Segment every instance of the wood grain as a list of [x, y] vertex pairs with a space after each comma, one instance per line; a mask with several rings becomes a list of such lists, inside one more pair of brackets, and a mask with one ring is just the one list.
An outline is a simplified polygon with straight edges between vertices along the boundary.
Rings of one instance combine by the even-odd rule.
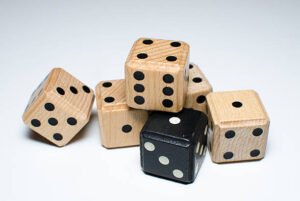
[[[23, 120], [25, 124], [57, 146], [64, 146], [86, 125], [89, 120], [94, 99], [94, 94], [92, 90], [70, 74], [61, 68], [54, 68], [35, 91], [32, 95], [23, 115]], [[34, 118], [39, 121], [41, 125], [38, 128], [31, 123]], [[76, 125], [71, 125], [67, 122], [69, 118], [74, 118], [76, 121]], [[49, 122], [51, 118], [57, 119], [57, 124], [52, 126]], [[55, 108], [50, 111], [46, 109], [46, 104], [52, 104]], [[56, 140], [53, 134], [60, 134], [63, 139]], [[64, 90], [64, 95], [59, 94], [57, 90], [58, 87]], [[75, 95], [70, 89], [70, 87], [74, 88], [77, 92]], [[82, 88], [88, 88], [89, 93], [85, 92]]]
[[[187, 92], [187, 85], [189, 57], [189, 45], [181, 41], [176, 41], [153, 39], [139, 38], [134, 44], [130, 52], [125, 64], [126, 92], [127, 104], [131, 107], [139, 109], [164, 111], [173, 112], [178, 112], [182, 110]], [[135, 79], [134, 73], [138, 71], [143, 73], [145, 79], [139, 80]], [[170, 83], [164, 82], [163, 77], [168, 74], [173, 77], [174, 81]], [[144, 92], [138, 92], [133, 88], [137, 83], [144, 86]], [[138, 104], [135, 100], [136, 96], [141, 96], [144, 100], [144, 104]], [[174, 92], [169, 95], [165, 95], [163, 91], [167, 86]], [[147, 58], [142, 59], [138, 58], [138, 54], [146, 54]], [[167, 106], [163, 104], [166, 100], [173, 103], [172, 105]], [[167, 57], [176, 57], [176, 61], [168, 61]], [[181, 45], [177, 47], [173, 47], [174, 42]], [[149, 40], [153, 42], [150, 44], [143, 44]]]
[[[100, 128], [101, 134], [100, 132], [101, 141], [102, 145], [107, 148], [114, 148], [131, 146], [135, 146], [139, 145], [139, 136], [140, 132], [146, 121], [148, 117], [148, 112], [143, 110], [139, 110], [128, 107], [126, 102], [125, 87], [125, 80], [112, 80], [110, 81], [103, 81], [99, 83], [96, 87], [96, 97], [99, 120]], [[132, 129], [128, 132], [125, 132], [122, 130], [124, 126]], [[110, 100], [108, 102], [104, 100]]]
[[195, 110], [201, 111], [205, 113], [207, 113], [207, 108], [206, 95], [211, 92], [213, 90], [211, 85], [203, 73], [198, 66], [194, 63], [190, 63], [189, 68], [189, 75], [188, 88], [187, 95], [185, 103], [184, 108], [191, 108]]
[[[209, 137], [210, 141], [209, 143], [213, 162], [220, 163], [254, 160], [258, 160], [263, 158], [265, 154], [269, 125], [270, 123], [269, 118], [257, 93], [252, 90], [244, 90], [241, 91], [215, 92], [208, 94], [207, 98], [210, 120], [211, 118], [210, 126], [212, 130], [212, 136]], [[227, 131], [234, 131], [235, 133], [234, 137], [228, 139], [226, 136]], [[258, 136], [253, 135], [254, 129], [262, 129], [263, 133]], [[233, 153], [233, 157], [228, 159], [223, 158], [226, 152], [230, 152]], [[251, 156], [250, 152], [254, 150], [259, 150], [259, 154], [256, 156]], [[242, 104], [235, 104], [241, 107], [235, 107], [234, 104], [238, 102]]]

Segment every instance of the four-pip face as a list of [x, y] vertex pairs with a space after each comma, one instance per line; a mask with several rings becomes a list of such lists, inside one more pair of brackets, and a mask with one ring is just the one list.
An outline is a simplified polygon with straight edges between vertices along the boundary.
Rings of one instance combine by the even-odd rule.
[[189, 58], [189, 45], [181, 41], [174, 41], [166, 40], [141, 38], [136, 41], [133, 46], [128, 57], [125, 65], [126, 87], [127, 104], [131, 107], [139, 109], [164, 111], [175, 112], [179, 112], [183, 107], [187, 91], [188, 70]]

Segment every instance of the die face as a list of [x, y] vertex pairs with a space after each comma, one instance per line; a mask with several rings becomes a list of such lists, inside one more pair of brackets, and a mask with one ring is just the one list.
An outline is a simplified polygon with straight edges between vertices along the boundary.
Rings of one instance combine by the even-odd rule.
[[135, 146], [139, 145], [139, 134], [142, 128], [148, 117], [148, 112], [146, 111], [132, 109], [127, 106], [125, 98], [125, 80], [114, 80], [112, 81], [107, 81], [101, 82], [97, 85], [96, 89], [98, 114], [101, 133], [101, 142], [104, 147], [109, 148], [125, 147], [130, 146]]
[[188, 61], [189, 53], [189, 45], [186, 43], [181, 41], [163, 40], [159, 39], [155, 39], [139, 38], [134, 44], [127, 59], [126, 63], [130, 63], [130, 65], [144, 66], [144, 68], [163, 68], [168, 67], [179, 68], [184, 69]]
[[208, 93], [212, 92], [212, 87], [211, 85], [203, 73], [197, 65], [193, 63], [189, 63], [189, 78], [187, 95], [184, 107], [187, 108], [191, 108], [202, 112], [207, 113], [207, 109], [206, 96]]
[[150, 133], [150, 138], [148, 138], [147, 134], [143, 132], [143, 136], [141, 138], [141, 163], [143, 170], [147, 173], [177, 181], [187, 183], [191, 183], [194, 179], [194, 161], [193, 156], [191, 151], [193, 146], [187, 143], [180, 143], [184, 146], [175, 146], [174, 144], [170, 144], [163, 141], [152, 139]]
[[67, 109], [68, 108], [71, 110], [75, 110], [81, 115], [85, 118], [89, 118], [90, 116], [92, 106], [95, 98], [93, 90], [81, 82], [76, 78], [61, 68], [54, 68], [51, 73], [51, 76], [49, 76], [49, 81], [47, 86], [45, 90], [51, 97], [62, 104], [68, 105]]
[[82, 119], [77, 113], [71, 112], [66, 113], [64, 108], [62, 108], [54, 99], [48, 98], [45, 94], [45, 96], [39, 98], [38, 102], [35, 106], [34, 112], [28, 114], [27, 118], [25, 122], [30, 128], [53, 143], [58, 146], [63, 146], [67, 144], [84, 126], [88, 121], [88, 119]]
[[[77, 91], [71, 101], [67, 91], [55, 90], [60, 86], [68, 85], [73, 86], [77, 86], [78, 81], [74, 78], [68, 76], [64, 79], [65, 84], [60, 84], [59, 80], [63, 80], [60, 76], [66, 73], [64, 70], [55, 68], [50, 73], [43, 82], [43, 83], [39, 89], [39, 94], [35, 99], [34, 103], [29, 106], [25, 111], [23, 115], [23, 121], [33, 130], [53, 143], [58, 146], [63, 146], [69, 142], [86, 124], [89, 119], [94, 96], [92, 91], [86, 92]], [[87, 101], [84, 103], [80, 104], [77, 98], [82, 101]]]
[[240, 91], [216, 92], [208, 94], [207, 98], [209, 101], [209, 108], [213, 119], [215, 124], [219, 125], [234, 122], [259, 121], [265, 122], [268, 121], [268, 116], [256, 92], [252, 90], [244, 90]]
[[101, 132], [101, 142], [104, 147], [109, 148], [115, 148], [133, 146], [138, 146], [140, 143], [139, 134], [143, 126], [147, 119], [148, 115], [146, 111], [141, 111], [133, 109], [126, 109], [128, 110], [104, 111], [98, 111], [99, 116], [99, 120]]
[[128, 109], [128, 107], [126, 103], [125, 86], [125, 80], [110, 80], [108, 81], [103, 81], [99, 83], [96, 87], [96, 92], [97, 108], [103, 110], [110, 110], [108, 111], [115, 110]]
[[243, 161], [258, 160], [263, 158], [265, 154], [266, 145], [267, 137], [269, 126], [269, 124], [263, 124], [265, 125], [260, 125], [240, 127], [215, 128], [214, 134], [214, 138], [212, 146], [212, 160], [217, 163], [221, 163]]
[[151, 174], [177, 181], [187, 183], [193, 182], [201, 165], [200, 163], [203, 158], [206, 149], [207, 137], [206, 133], [207, 123], [207, 118], [204, 113], [189, 109], [185, 109], [179, 113], [172, 113], [152, 112], [141, 133], [141, 143], [140, 147], [141, 151], [141, 163], [144, 171]]
[[[178, 70], [174, 69], [167, 71], [159, 71], [157, 70], [154, 72], [150, 70], [139, 70], [131, 68], [126, 68], [126, 86], [127, 104], [131, 107], [138, 109], [153, 110], [161, 111], [178, 112], [183, 108], [184, 102], [186, 96], [185, 94], [187, 85], [184, 79], [184, 72], [182, 71], [174, 72]], [[141, 75], [141, 73], [145, 79], [141, 80], [137, 80], [134, 75]]]
[[190, 109], [184, 109], [178, 113], [154, 112], [151, 114], [148, 120], [143, 128], [142, 132], [145, 131], [157, 134], [158, 135], [167, 136], [189, 142], [196, 142], [195, 137], [196, 137], [195, 132], [201, 128], [206, 126], [207, 122], [207, 118], [205, 114], [201, 112]]
[[209, 115], [213, 121], [210, 123], [212, 130], [212, 135], [210, 138], [212, 160], [217, 163], [235, 162], [240, 161], [258, 160], [264, 157], [268, 135], [269, 123], [269, 119], [265, 110], [256, 92], [248, 90], [246, 91], [222, 92], [209, 94], [207, 97], [209, 108]]
[[[183, 107], [185, 99], [187, 87], [187, 82], [189, 47], [186, 43], [166, 40], [148, 39], [139, 39], [134, 45], [128, 57], [125, 65], [126, 87], [127, 102], [130, 107], [141, 109], [165, 111], [176, 112], [180, 111]], [[139, 57], [140, 54], [147, 54], [146, 58]], [[177, 60], [167, 60], [168, 57], [173, 57]], [[181, 44], [178, 46], [173, 46], [170, 44]], [[150, 44], [146, 44], [143, 42], [149, 43], [149, 40], [153, 42]]]

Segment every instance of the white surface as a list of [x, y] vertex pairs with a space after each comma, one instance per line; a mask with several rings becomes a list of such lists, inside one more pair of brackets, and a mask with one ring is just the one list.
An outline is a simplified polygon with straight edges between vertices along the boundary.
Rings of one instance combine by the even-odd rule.
[[[0, 5], [0, 86], [1, 94], [0, 115], [1, 129], [0, 152], [0, 201], [81, 200], [162, 200], [250, 200], [299, 200], [300, 163], [299, 150], [300, 136], [299, 132], [300, 40], [300, 1], [188, 1], [163, 1], [159, 0], [145, 1], [138, 0], [134, 1], [21, 1], [1, 0]], [[184, 40], [191, 45], [191, 61], [198, 63], [212, 84], [215, 91], [241, 89], [254, 89], [258, 91], [271, 119], [271, 126], [266, 156], [262, 161], [236, 164], [218, 165], [211, 162], [208, 153], [195, 182], [188, 186], [146, 175], [140, 170], [139, 148], [107, 150], [99, 145], [99, 130], [95, 113], [90, 123], [76, 139], [66, 147], [60, 148], [47, 144], [35, 135], [31, 134], [21, 121], [21, 116], [31, 93], [53, 66], [61, 66], [93, 88], [100, 80], [123, 78], [123, 66], [127, 55], [134, 40], [142, 36], [159, 38]]]

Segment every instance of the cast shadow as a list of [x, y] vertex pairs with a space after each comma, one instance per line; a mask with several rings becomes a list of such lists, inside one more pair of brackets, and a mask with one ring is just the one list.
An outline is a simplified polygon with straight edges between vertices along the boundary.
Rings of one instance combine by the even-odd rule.
[[26, 137], [30, 140], [41, 143], [49, 145], [55, 146], [54, 144], [49, 141], [45, 138], [40, 135], [36, 132], [30, 129], [31, 128], [26, 128]]

